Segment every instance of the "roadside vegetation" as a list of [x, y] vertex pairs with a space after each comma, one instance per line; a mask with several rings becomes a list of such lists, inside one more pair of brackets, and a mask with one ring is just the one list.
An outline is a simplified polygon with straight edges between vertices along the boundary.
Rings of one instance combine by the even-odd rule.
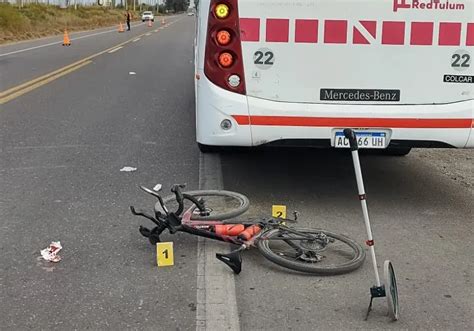
[[[78, 6], [76, 10], [72, 7], [66, 9], [62, 9], [57, 6], [41, 4], [29, 4], [21, 8], [5, 3], [0, 3], [0, 44], [15, 41], [35, 38], [62, 33], [66, 27], [70, 31], [85, 30], [114, 25], [118, 25], [120, 22], [124, 23], [124, 9], [117, 9], [103, 8], [99, 6]], [[133, 14], [135, 19], [139, 19], [139, 13], [138, 11]]]

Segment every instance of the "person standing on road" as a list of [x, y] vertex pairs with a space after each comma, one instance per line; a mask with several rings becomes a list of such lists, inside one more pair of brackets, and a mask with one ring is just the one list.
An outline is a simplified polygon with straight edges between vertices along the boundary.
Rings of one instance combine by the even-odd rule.
[[131, 14], [129, 10], [127, 10], [125, 15], [126, 15], [127, 31], [130, 31], [131, 29], [130, 24], [131, 18]]

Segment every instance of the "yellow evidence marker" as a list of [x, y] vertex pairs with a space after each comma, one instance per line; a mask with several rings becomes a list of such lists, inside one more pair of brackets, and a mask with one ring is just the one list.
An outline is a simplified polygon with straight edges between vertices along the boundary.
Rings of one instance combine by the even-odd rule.
[[173, 266], [174, 264], [173, 243], [174, 242], [164, 242], [162, 243], [158, 243], [156, 244], [157, 254], [157, 264], [159, 267], [166, 266]]
[[286, 218], [286, 211], [287, 209], [285, 205], [273, 205], [272, 208], [272, 217], [277, 218]]

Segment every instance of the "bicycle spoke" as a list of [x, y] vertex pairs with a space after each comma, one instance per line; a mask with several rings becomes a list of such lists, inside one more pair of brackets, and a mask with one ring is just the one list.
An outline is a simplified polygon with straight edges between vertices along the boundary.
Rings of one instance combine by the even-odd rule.
[[[271, 233], [274, 235], [264, 239], [266, 241], [265, 245], [274, 253], [283, 258], [289, 261], [293, 261], [299, 263], [306, 263], [314, 265], [319, 265], [329, 267], [342, 264], [352, 260], [355, 256], [354, 250], [344, 242], [327, 236], [323, 233], [316, 231], [310, 234], [305, 233], [305, 237], [301, 236], [297, 231], [288, 232], [286, 229]], [[306, 237], [311, 237], [314, 239], [308, 240]]]

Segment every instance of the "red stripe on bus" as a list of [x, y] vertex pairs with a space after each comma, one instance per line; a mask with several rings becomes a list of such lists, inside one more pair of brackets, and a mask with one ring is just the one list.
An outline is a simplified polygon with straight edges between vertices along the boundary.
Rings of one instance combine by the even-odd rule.
[[266, 116], [254, 115], [250, 116], [242, 115], [232, 115], [239, 125], [279, 126], [314, 127], [347, 127], [370, 128], [471, 128], [473, 119], [466, 119], [462, 118], [454, 119], [426, 119], [404, 118], [349, 118], [327, 117], [303, 117], [281, 116]]
[[239, 22], [240, 26], [240, 33], [241, 41], [256, 42], [260, 41], [260, 19], [258, 18], [240, 18]]
[[266, 19], [266, 42], [281, 42], [288, 43], [289, 39], [289, 19]]
[[353, 30], [353, 44], [370, 44], [370, 43], [362, 34], [354, 25]]
[[[381, 39], [382, 45], [402, 45], [423, 46], [427, 45], [432, 46], [434, 37], [434, 22], [416, 22], [392, 21], [359, 21], [365, 30], [375, 39]], [[348, 20], [295, 19], [295, 43], [319, 43], [318, 36], [319, 22], [324, 28], [323, 39], [323, 43], [328, 44], [348, 44], [347, 34], [351, 31]], [[438, 43], [439, 46], [461, 46], [461, 34], [463, 23], [457, 22], [442, 22], [439, 24]], [[289, 42], [289, 19], [266, 19], [266, 32], [265, 41], [287, 43]], [[244, 42], [256, 42], [260, 41], [260, 28], [261, 20], [258, 18], [240, 18], [240, 24], [241, 40]], [[371, 42], [361, 32], [360, 28], [351, 25], [353, 35], [352, 44], [370, 44]], [[465, 46], [474, 46], [474, 22], [466, 23], [466, 33]], [[376, 36], [376, 27], [378, 23], [382, 24], [382, 37]], [[409, 40], [405, 40], [405, 32], [408, 24], [411, 25]]]
[[474, 46], [474, 23], [468, 23], [467, 26], [466, 44], [466, 46]]
[[377, 22], [375, 21], [359, 21], [364, 28], [369, 32], [374, 39], [376, 38], [376, 30]]
[[433, 45], [433, 40], [434, 22], [411, 22], [411, 28], [410, 45]]
[[318, 20], [302, 19], [296, 19], [295, 24], [295, 43], [317, 43], [318, 39]]
[[[369, 40], [363, 36], [363, 35], [355, 25], [353, 28], [353, 44], [370, 44]], [[368, 33], [375, 39], [376, 37], [376, 30], [377, 22], [375, 21], [359, 21], [359, 22]]]
[[384, 21], [382, 27], [382, 44], [389, 45], [404, 45], [405, 37], [405, 22], [391, 21]]
[[326, 20], [324, 24], [324, 43], [331, 44], [347, 44], [347, 34], [348, 20]]
[[442, 22], [439, 27], [439, 40], [438, 44], [442, 46], [459, 46], [461, 39], [461, 29], [462, 23]]

